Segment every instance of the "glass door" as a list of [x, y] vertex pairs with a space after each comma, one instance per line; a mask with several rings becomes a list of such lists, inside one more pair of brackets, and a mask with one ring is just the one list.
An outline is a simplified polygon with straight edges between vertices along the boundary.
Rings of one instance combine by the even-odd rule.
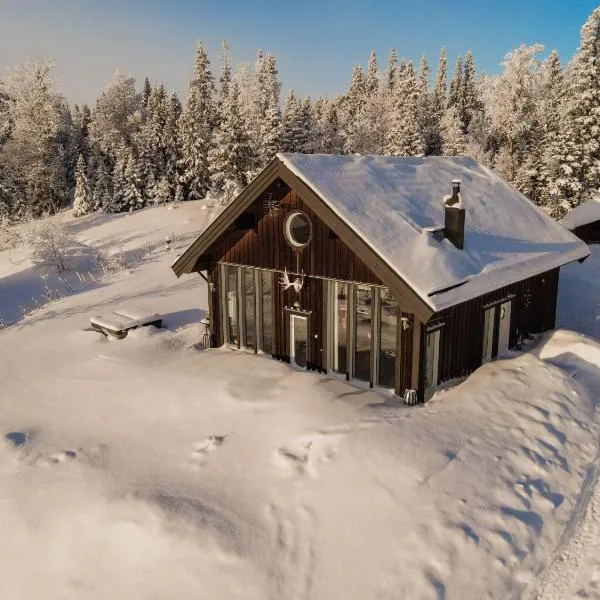
[[494, 329], [495, 313], [495, 306], [486, 310], [484, 314], [484, 335], [483, 344], [482, 361], [484, 364], [492, 359], [492, 349]]
[[497, 355], [501, 356], [507, 352], [509, 348], [510, 325], [511, 317], [511, 300], [500, 305], [498, 341], [498, 351]]
[[372, 296], [371, 287], [365, 286], [355, 286], [355, 311], [354, 334], [354, 378], [369, 382], [371, 379], [371, 362], [372, 340], [371, 332], [372, 324]]
[[307, 317], [292, 314], [290, 317], [290, 360], [291, 364], [304, 369], [307, 365], [308, 337], [308, 323]]

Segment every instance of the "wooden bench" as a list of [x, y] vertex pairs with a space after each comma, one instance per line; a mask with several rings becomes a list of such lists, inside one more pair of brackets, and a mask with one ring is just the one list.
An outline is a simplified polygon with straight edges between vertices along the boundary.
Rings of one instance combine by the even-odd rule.
[[122, 339], [127, 336], [128, 332], [133, 329], [148, 326], [162, 327], [162, 316], [142, 309], [132, 308], [125, 308], [100, 316], [95, 316], [90, 319], [91, 328], [105, 335], [109, 335], [117, 339]]

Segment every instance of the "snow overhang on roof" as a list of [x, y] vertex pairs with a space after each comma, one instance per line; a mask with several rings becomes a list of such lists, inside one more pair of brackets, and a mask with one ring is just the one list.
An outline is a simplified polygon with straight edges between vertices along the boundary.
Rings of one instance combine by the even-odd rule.
[[[383, 260], [437, 312], [490, 291], [589, 256], [588, 247], [505, 181], [470, 157], [424, 157], [310, 155], [281, 153], [276, 156], [370, 245]], [[461, 202], [466, 210], [464, 250], [459, 250], [446, 239], [438, 239], [430, 233], [444, 225], [444, 198], [452, 189], [452, 180], [461, 180]]]
[[[280, 153], [212, 223], [171, 266], [178, 276], [193, 271], [197, 260], [277, 176], [286, 181], [343, 240], [366, 261], [368, 266], [394, 291], [403, 291], [412, 311], [424, 322], [434, 313], [500, 288], [588, 256], [588, 246], [554, 220], [502, 179], [470, 157], [412, 157], [312, 155]], [[466, 211], [464, 249], [459, 249], [440, 234], [445, 222], [443, 198], [452, 190], [452, 180], [461, 179], [461, 204]]]
[[600, 221], [600, 197], [596, 198], [581, 204], [572, 209], [560, 222], [565, 227], [570, 230], [586, 225]]

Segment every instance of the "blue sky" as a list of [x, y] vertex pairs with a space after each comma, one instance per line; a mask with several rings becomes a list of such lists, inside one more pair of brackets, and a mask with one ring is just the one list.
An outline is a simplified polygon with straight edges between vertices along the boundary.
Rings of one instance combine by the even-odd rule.
[[556, 47], [565, 63], [578, 46], [580, 27], [599, 1], [583, 0], [479, 0], [366, 0], [362, 2], [351, 0], [297, 0], [293, 2], [266, 0], [196, 0], [0, 0], [0, 71], [32, 54], [54, 58], [60, 90], [74, 103], [93, 102], [117, 68], [136, 77], [141, 82], [145, 74], [184, 95], [191, 72], [196, 39], [202, 39], [217, 70], [221, 40], [229, 40], [233, 62], [253, 62], [258, 47], [277, 55], [284, 92], [292, 87], [302, 94], [335, 96], [347, 87], [353, 64], [366, 64], [370, 50], [375, 49], [381, 64], [385, 62], [389, 48], [396, 47], [398, 55], [417, 60], [426, 52], [432, 65], [436, 67], [441, 47], [446, 46], [451, 67], [459, 54], [472, 49], [479, 69], [495, 74], [505, 53], [521, 44], [542, 43], [549, 50]]

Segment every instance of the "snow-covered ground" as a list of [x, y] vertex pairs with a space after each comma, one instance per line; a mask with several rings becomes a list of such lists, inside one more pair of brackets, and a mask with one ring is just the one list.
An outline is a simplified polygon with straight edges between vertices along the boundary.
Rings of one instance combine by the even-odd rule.
[[[579, 590], [598, 598], [599, 554], [595, 545], [595, 489], [599, 428], [596, 406], [600, 397], [600, 344], [579, 334], [562, 330], [545, 336], [529, 352], [485, 365], [461, 384], [439, 392], [428, 405], [409, 409], [380, 395], [260, 357], [221, 349], [199, 350], [202, 328], [198, 323], [206, 307], [206, 286], [198, 275], [177, 280], [168, 267], [175, 255], [212, 216], [200, 203], [189, 203], [174, 211], [161, 206], [129, 216], [91, 216], [75, 221], [81, 247], [118, 246], [133, 257], [142, 257], [141, 249], [173, 233], [177, 241], [175, 251], [157, 250], [115, 273], [35, 312], [0, 333], [0, 596], [9, 600], [107, 598], [307, 599], [492, 598], [564, 598]], [[85, 330], [90, 316], [132, 305], [165, 315], [167, 330], [140, 329], [118, 342]], [[25, 260], [18, 266], [0, 253], [0, 313], [8, 314], [22, 287], [12, 282], [40, 279]], [[570, 312], [561, 304], [561, 319]]]

